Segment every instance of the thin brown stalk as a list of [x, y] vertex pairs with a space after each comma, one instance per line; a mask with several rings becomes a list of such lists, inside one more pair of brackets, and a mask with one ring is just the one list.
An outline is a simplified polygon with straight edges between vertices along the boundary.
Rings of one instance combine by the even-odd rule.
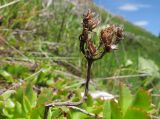
[[85, 110], [75, 106], [67, 106], [70, 108], [81, 112], [89, 116], [94, 117], [97, 119], [98, 118], [104, 118], [101, 116], [99, 116], [95, 114], [89, 112]]

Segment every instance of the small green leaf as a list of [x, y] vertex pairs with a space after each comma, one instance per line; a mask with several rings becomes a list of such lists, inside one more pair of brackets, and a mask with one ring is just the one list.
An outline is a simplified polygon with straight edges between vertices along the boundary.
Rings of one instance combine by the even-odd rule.
[[62, 114], [62, 110], [58, 108], [56, 108], [52, 109], [52, 113], [51, 111], [51, 107], [49, 110], [50, 111], [50, 115], [52, 115], [52, 118], [55, 119], [61, 115]]
[[147, 80], [144, 80], [144, 86], [148, 86], [151, 82], [153, 82], [154, 79], [157, 78], [159, 79], [160, 77], [160, 73], [159, 72], [160, 70], [156, 63], [152, 60], [143, 58], [144, 57], [139, 57], [139, 61], [138, 68], [140, 73], [141, 73], [147, 74], [153, 77], [149, 77], [145, 79]]
[[10, 65], [6, 65], [5, 67], [6, 71], [10, 73], [14, 76], [19, 77], [19, 76], [23, 76], [28, 70], [25, 66], [17, 64], [15, 65], [8, 64]]
[[51, 88], [45, 88], [47, 89], [43, 89], [41, 93], [38, 97], [37, 101], [37, 105], [43, 105], [43, 104], [52, 100], [52, 93], [53, 95], [52, 90]]
[[125, 119], [150, 119], [150, 117], [144, 112], [139, 108], [135, 108], [132, 107], [128, 108], [128, 109], [124, 118]]
[[5, 103], [5, 107], [8, 108], [14, 108], [15, 106], [14, 102], [10, 99], [7, 99]]
[[138, 63], [139, 72], [142, 73], [148, 74], [156, 78], [156, 77], [159, 78], [160, 76], [159, 70], [160, 70], [158, 66], [157, 66], [153, 60], [142, 58], [144, 57], [139, 57], [139, 65]]
[[4, 115], [11, 119], [13, 118], [13, 114], [10, 114], [8, 110], [7, 110], [5, 107], [2, 111]]
[[103, 113], [104, 119], [111, 119], [111, 110], [110, 101], [106, 101], [104, 105], [104, 108]]
[[131, 93], [128, 87], [123, 84], [120, 84], [120, 95], [118, 103], [119, 101], [119, 105], [122, 110], [123, 116], [124, 116], [128, 108], [131, 104], [133, 100]]
[[16, 92], [15, 90], [8, 90], [1, 95], [3, 99], [3, 100], [7, 100], [10, 96]]
[[52, 113], [51, 108], [49, 108], [48, 113], [47, 119], [52, 119]]
[[[33, 119], [41, 119], [40, 115], [38, 111], [38, 109], [35, 109], [31, 111], [31, 115], [30, 118]], [[49, 112], [48, 115], [49, 117]]]
[[13, 82], [14, 80], [10, 73], [8, 73], [8, 72], [4, 70], [0, 70], [0, 76], [1, 76], [8, 82]]
[[22, 114], [22, 105], [18, 102], [16, 102], [15, 110], [15, 114], [18, 116]]
[[33, 108], [36, 104], [37, 95], [35, 91], [34, 93], [32, 86], [33, 87], [31, 83], [28, 83], [26, 89], [25, 90], [25, 94], [29, 100], [31, 105], [32, 105]]
[[140, 89], [137, 93], [133, 101], [132, 105], [133, 107], [137, 107], [142, 109], [146, 111], [148, 111], [150, 109], [151, 105], [151, 98], [150, 94], [146, 91], [142, 89]]
[[122, 119], [122, 113], [120, 108], [118, 104], [119, 103], [117, 103], [113, 100], [111, 100], [111, 119]]
[[0, 101], [0, 110], [3, 109], [4, 105], [4, 101]]
[[23, 107], [25, 112], [28, 113], [26, 112], [30, 111], [31, 107], [31, 105], [29, 100], [25, 95], [23, 98]]
[[72, 116], [71, 112], [68, 112], [67, 119], [73, 119]]
[[74, 112], [72, 115], [73, 119], [86, 119], [88, 116], [79, 112]]
[[127, 67], [133, 65], [133, 61], [129, 59], [127, 59], [125, 63], [125, 67]]
[[25, 86], [23, 84], [22, 87], [18, 88], [16, 91], [16, 95], [15, 96], [16, 100], [22, 104], [23, 102], [24, 90]]
[[93, 104], [93, 99], [89, 94], [86, 101], [87, 106], [92, 106]]

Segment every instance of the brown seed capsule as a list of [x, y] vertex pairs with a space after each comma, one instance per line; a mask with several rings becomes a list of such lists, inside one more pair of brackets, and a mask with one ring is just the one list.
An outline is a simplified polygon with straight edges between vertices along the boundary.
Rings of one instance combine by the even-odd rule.
[[101, 39], [100, 37], [101, 41], [102, 45], [103, 44], [107, 51], [110, 51], [112, 49], [117, 49], [116, 46], [117, 43], [122, 39], [123, 39], [123, 29], [114, 25], [110, 25], [112, 26], [106, 28], [101, 31], [101, 37], [100, 35]]
[[92, 39], [88, 39], [87, 42], [87, 46], [89, 50], [89, 51], [93, 57], [96, 53], [96, 48], [94, 44], [91, 40]]
[[111, 45], [113, 36], [113, 27], [107, 27], [109, 28], [105, 28], [105, 29], [101, 31], [101, 40], [102, 44], [106, 47]]
[[121, 27], [117, 27], [116, 34], [117, 40], [116, 38], [117, 42], [118, 43], [122, 38], [123, 40], [124, 35], [123, 30]]
[[90, 8], [85, 16], [84, 14], [83, 16], [85, 20], [89, 20], [89, 19], [93, 18], [95, 13], [93, 12], [91, 12]]
[[95, 19], [94, 17], [94, 13], [89, 10], [87, 14], [85, 16], [84, 14], [83, 23], [83, 28], [87, 28], [90, 32], [91, 31], [99, 24], [99, 20]]

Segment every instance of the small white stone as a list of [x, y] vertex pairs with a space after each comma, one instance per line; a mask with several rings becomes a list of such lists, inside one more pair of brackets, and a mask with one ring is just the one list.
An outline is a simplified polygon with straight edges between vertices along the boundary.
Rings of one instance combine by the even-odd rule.
[[[91, 95], [93, 99], [99, 98], [103, 100], [110, 100], [115, 98], [113, 95], [103, 91], [94, 91], [96, 92], [91, 92], [90, 95]], [[85, 93], [81, 93], [82, 98], [84, 94]]]

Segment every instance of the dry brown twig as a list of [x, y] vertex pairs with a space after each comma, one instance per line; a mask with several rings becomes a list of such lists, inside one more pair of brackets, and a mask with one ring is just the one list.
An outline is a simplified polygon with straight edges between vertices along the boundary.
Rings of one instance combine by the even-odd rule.
[[78, 107], [74, 106], [67, 106], [70, 108], [76, 110], [85, 114], [89, 116], [94, 117], [97, 119], [98, 118], [102, 119], [104, 117], [100, 116], [96, 115], [97, 114], [90, 113], [87, 111]]
[[[91, 67], [94, 61], [101, 59], [105, 54], [110, 52], [113, 50], [117, 49], [116, 45], [120, 42], [119, 41], [123, 39], [123, 30], [122, 28], [115, 25], [112, 25], [101, 30], [99, 45], [97, 49], [96, 46], [92, 40], [92, 39], [89, 34], [93, 33], [92, 32], [97, 26], [100, 22], [99, 20], [94, 17], [95, 15], [96, 14], [90, 11], [92, 10], [88, 10], [87, 14], [84, 14], [83, 17], [83, 24], [82, 22], [83, 28], [82, 32], [79, 37], [80, 43], [80, 49], [87, 61], [88, 66], [87, 67], [87, 75], [85, 85], [85, 89], [83, 98], [78, 102], [72, 102], [68, 101], [64, 102], [56, 102], [50, 103], [45, 105], [45, 108], [44, 119], [47, 119], [47, 114], [50, 107], [61, 106], [78, 106], [82, 104], [87, 98], [89, 89], [90, 76], [91, 72]], [[99, 48], [102, 47], [103, 51], [99, 51]]]

